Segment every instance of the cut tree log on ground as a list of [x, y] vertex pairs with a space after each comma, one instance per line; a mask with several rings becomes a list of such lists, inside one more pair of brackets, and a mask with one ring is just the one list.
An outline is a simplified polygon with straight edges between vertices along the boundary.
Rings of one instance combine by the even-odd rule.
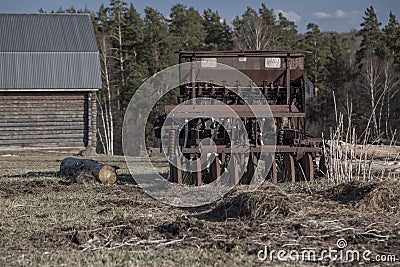
[[107, 184], [112, 184], [116, 182], [117, 178], [116, 170], [118, 167], [100, 163], [96, 161], [88, 159], [81, 159], [69, 157], [62, 160], [60, 167], [60, 175], [66, 176], [75, 178], [77, 182], [83, 182], [89, 180], [95, 180], [102, 183]]

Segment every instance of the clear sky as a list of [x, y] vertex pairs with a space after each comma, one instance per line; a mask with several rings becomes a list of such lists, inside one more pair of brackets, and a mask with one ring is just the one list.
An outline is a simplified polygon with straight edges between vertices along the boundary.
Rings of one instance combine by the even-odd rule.
[[[345, 32], [355, 29], [359, 29], [365, 9], [372, 5], [378, 14], [378, 18], [383, 24], [387, 23], [390, 10], [400, 19], [400, 0], [264, 0], [266, 1], [252, 0], [243, 1], [235, 0], [138, 0], [134, 1], [126, 0], [126, 2], [132, 3], [141, 14], [146, 6], [150, 6], [162, 12], [165, 16], [169, 15], [171, 7], [177, 3], [181, 3], [187, 6], [193, 6], [201, 12], [205, 9], [210, 8], [219, 12], [219, 14], [229, 22], [231, 22], [235, 16], [243, 14], [248, 5], [257, 10], [263, 3], [277, 12], [281, 12], [288, 18], [296, 22], [300, 32], [305, 32], [307, 24], [311, 22], [317, 23], [323, 31], [332, 31]], [[68, 8], [72, 6], [78, 9], [88, 7], [90, 10], [97, 11], [102, 2], [108, 6], [109, 0], [4, 0], [0, 0], [0, 13], [37, 13], [38, 8], [42, 8], [47, 11], [56, 10], [60, 8]]]

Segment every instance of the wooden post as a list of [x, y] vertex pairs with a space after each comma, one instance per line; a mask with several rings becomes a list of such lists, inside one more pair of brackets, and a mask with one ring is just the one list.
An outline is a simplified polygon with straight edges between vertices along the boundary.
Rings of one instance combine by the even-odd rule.
[[176, 158], [177, 177], [177, 182], [178, 184], [182, 184], [183, 180], [182, 179], [182, 168], [181, 157], [180, 159], [178, 155]]
[[276, 160], [275, 157], [272, 157], [272, 164], [271, 169], [272, 179], [273, 183], [278, 183], [278, 173], [276, 164]]
[[292, 183], [295, 183], [296, 179], [295, 165], [294, 158], [290, 153], [285, 153], [284, 156], [285, 175], [285, 179], [289, 179]]
[[194, 163], [196, 168], [195, 181], [195, 185], [200, 186], [202, 185], [202, 175], [201, 166], [202, 168], [201, 163], [200, 156], [196, 156]]
[[91, 126], [92, 136], [91, 145], [96, 151], [97, 143], [97, 95], [96, 91], [93, 91], [91, 94]]
[[91, 117], [92, 111], [92, 107], [91, 103], [92, 99], [92, 92], [87, 92], [89, 93], [85, 94], [85, 99], [84, 108], [87, 109], [86, 115], [85, 122], [87, 122], [87, 131], [84, 136], [86, 135], [87, 136], [87, 140], [84, 140], [85, 146], [85, 150], [89, 150], [91, 149], [92, 135], [92, 115]]
[[290, 74], [290, 64], [289, 66], [290, 60], [290, 53], [287, 54], [286, 63], [286, 77], [287, 95], [287, 99], [286, 104], [290, 106], [288, 107], [291, 107], [290, 99], [291, 93], [290, 83], [291, 79]]

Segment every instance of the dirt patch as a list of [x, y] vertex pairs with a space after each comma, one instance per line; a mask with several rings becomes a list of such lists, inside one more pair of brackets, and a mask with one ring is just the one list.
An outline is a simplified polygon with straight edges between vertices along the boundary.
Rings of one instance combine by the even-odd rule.
[[51, 178], [43, 177], [23, 178], [9, 180], [9, 178], [5, 178], [0, 184], [0, 196], [10, 198], [28, 194], [38, 194], [60, 192], [68, 192], [91, 191], [94, 193], [113, 193], [115, 190], [120, 191], [126, 196], [133, 195], [131, 196], [140, 195], [145, 195], [145, 193], [137, 186], [133, 184], [117, 184], [109, 186], [102, 186], [96, 182], [88, 184], [84, 186], [80, 184], [73, 183], [69, 180], [56, 177]]
[[148, 239], [151, 234], [150, 230], [142, 226], [146, 223], [143, 219], [129, 220], [124, 220], [116, 217], [115, 219], [100, 226], [94, 229], [75, 229], [71, 231], [63, 228], [61, 233], [64, 233], [65, 239], [70, 242], [70, 247], [80, 250], [98, 250], [105, 249], [135, 241]]
[[374, 185], [372, 184], [367, 184], [357, 181], [347, 183], [338, 185], [333, 187], [329, 189], [323, 193], [326, 198], [345, 204], [349, 204], [357, 202], [361, 200], [373, 189]]
[[209, 218], [221, 221], [224, 221], [231, 218], [236, 218], [256, 220], [262, 220], [272, 216], [279, 216], [284, 217], [289, 215], [293, 206], [293, 199], [277, 186], [267, 183], [265, 183], [253, 192], [241, 192], [237, 190], [227, 196], [214, 207], [208, 214]]
[[191, 218], [185, 215], [181, 215], [176, 218], [176, 220], [170, 223], [163, 224], [156, 228], [157, 231], [161, 233], [165, 237], [169, 239], [178, 237], [183, 238], [183, 236], [190, 236], [203, 237], [207, 235], [204, 230], [205, 226], [204, 222], [195, 218]]

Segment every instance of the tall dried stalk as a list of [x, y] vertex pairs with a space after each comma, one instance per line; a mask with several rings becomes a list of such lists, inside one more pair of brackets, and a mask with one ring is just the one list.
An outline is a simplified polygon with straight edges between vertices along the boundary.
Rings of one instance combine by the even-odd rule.
[[[335, 95], [333, 94], [335, 110], [336, 125], [334, 129], [330, 128], [330, 137], [328, 141], [325, 140], [323, 135], [323, 154], [326, 160], [327, 168], [327, 172], [326, 176], [330, 183], [338, 184], [349, 181], [356, 180], [370, 181], [376, 177], [373, 177], [371, 166], [374, 159], [374, 154], [368, 153], [372, 145], [367, 143], [371, 135], [371, 131], [366, 131], [363, 139], [360, 145], [356, 144], [358, 140], [355, 129], [352, 125], [352, 120], [351, 116], [352, 112], [352, 106], [348, 104], [347, 117], [348, 115], [347, 128], [344, 127], [344, 115], [341, 113], [337, 114]], [[385, 161], [386, 166], [389, 158], [392, 146], [394, 142], [394, 135], [393, 135]], [[384, 177], [385, 169], [383, 169], [379, 177], [381, 180]], [[376, 139], [372, 144], [376, 143]]]

